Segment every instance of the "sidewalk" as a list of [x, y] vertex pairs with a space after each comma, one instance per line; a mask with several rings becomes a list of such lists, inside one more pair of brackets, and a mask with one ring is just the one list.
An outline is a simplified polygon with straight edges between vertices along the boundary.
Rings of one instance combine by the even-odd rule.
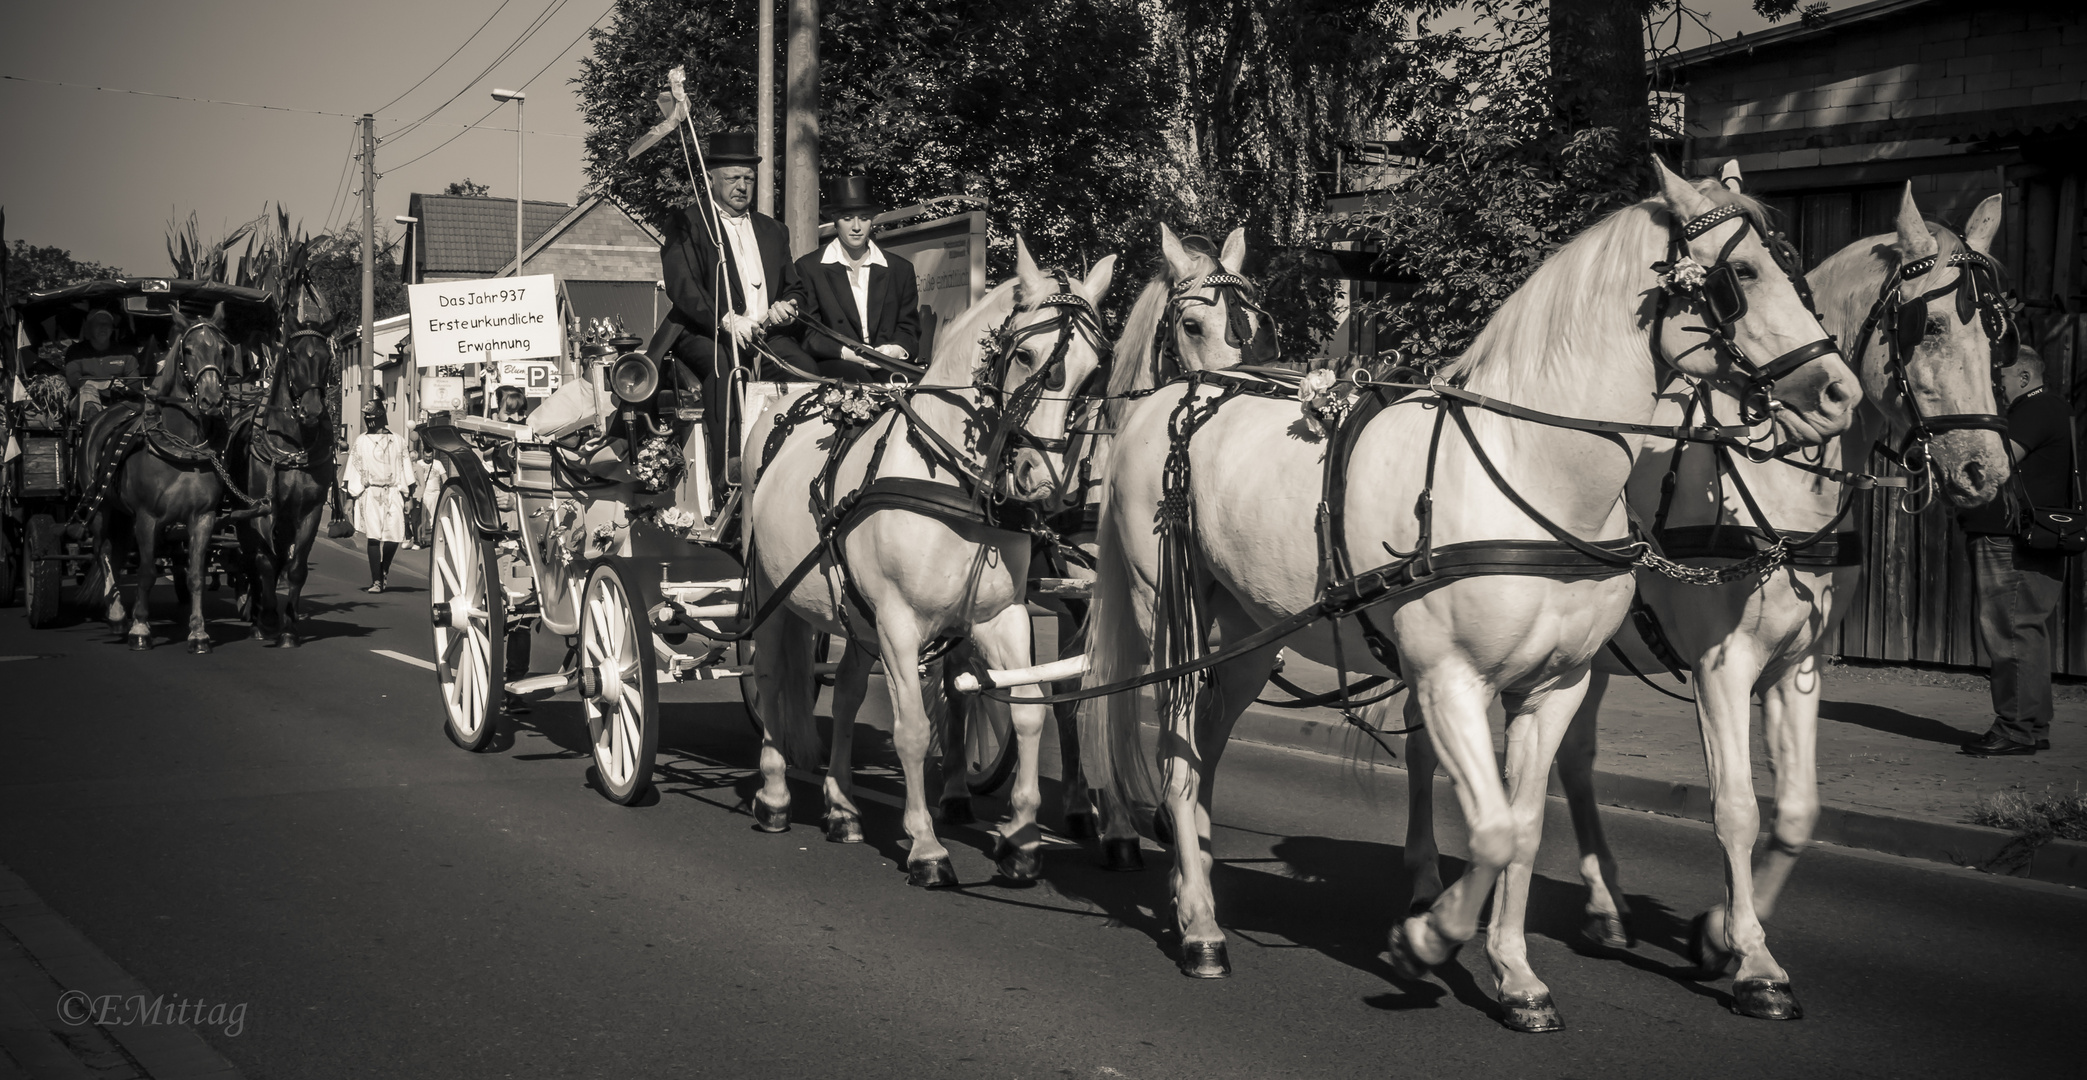
[[[1958, 745], [1988, 728], [1992, 712], [1982, 676], [1836, 664], [1826, 669], [1817, 752], [1822, 815], [1814, 836], [1820, 841], [1970, 866], [1996, 867], [2013, 834], [1967, 823], [1979, 797], [2007, 790], [2073, 792], [2087, 790], [2087, 687], [2059, 686], [2050, 750], [2030, 757], [1981, 759], [1958, 754]], [[1699, 731], [1692, 705], [1663, 696], [1632, 677], [1615, 677], [1601, 713], [1597, 792], [1605, 804], [1709, 820], [1710, 801]], [[1285, 710], [1256, 705], [1240, 720], [1234, 738], [1359, 759], [1382, 759], [1382, 751], [1327, 709]], [[2043, 880], [2087, 887], [2087, 845], [2058, 841], [2044, 846], [2021, 872]], [[1773, 777], [1762, 740], [1758, 705], [1751, 738], [1755, 783], [1766, 827], [1772, 809]], [[1327, 670], [1291, 656], [1286, 675], [1308, 689], [1330, 689], [1335, 684]], [[1403, 737], [1386, 738], [1403, 759]], [[1501, 722], [1495, 715], [1496, 746], [1501, 744]], [[1662, 685], [1690, 692], [1663, 678]]]

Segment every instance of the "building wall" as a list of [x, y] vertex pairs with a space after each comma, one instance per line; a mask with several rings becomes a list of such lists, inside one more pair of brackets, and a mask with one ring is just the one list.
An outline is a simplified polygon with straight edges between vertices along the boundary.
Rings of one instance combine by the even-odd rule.
[[556, 273], [568, 280], [629, 281], [655, 282], [663, 275], [659, 243], [611, 203], [603, 201], [525, 261], [525, 274]]

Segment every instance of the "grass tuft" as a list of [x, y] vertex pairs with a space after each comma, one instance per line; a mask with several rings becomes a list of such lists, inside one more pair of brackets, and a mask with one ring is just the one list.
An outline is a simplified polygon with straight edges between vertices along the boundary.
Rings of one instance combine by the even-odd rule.
[[2045, 791], [2037, 793], [2014, 790], [1983, 795], [1971, 812], [1971, 823], [2009, 830], [2017, 834], [1988, 868], [2013, 873], [2025, 868], [2037, 849], [2052, 840], [2087, 841], [2087, 794]]

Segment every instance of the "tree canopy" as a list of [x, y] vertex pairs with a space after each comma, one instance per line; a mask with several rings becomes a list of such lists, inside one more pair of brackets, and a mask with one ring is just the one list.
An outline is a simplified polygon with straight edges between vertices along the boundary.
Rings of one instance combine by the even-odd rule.
[[69, 250], [55, 246], [37, 246], [18, 239], [8, 244], [5, 305], [11, 308], [32, 293], [92, 280], [119, 278], [125, 276], [121, 268], [75, 259]]

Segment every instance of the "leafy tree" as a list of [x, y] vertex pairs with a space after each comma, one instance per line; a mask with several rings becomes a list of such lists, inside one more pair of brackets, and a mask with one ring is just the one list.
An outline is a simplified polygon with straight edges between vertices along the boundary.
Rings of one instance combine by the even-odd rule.
[[54, 246], [37, 246], [18, 239], [8, 244], [5, 304], [9, 309], [32, 293], [92, 280], [119, 278], [125, 276], [122, 270], [102, 264], [74, 259], [69, 250]]
[[[350, 226], [342, 226], [334, 231], [312, 238], [305, 266], [311, 285], [332, 312], [344, 314], [349, 319], [357, 319], [361, 310], [361, 232]], [[374, 318], [382, 319], [406, 312], [407, 294], [398, 266], [399, 242], [380, 229], [374, 260]]]
[[443, 193], [454, 196], [481, 197], [487, 196], [490, 190], [490, 186], [486, 184], [476, 183], [468, 176], [461, 180], [449, 183]]

